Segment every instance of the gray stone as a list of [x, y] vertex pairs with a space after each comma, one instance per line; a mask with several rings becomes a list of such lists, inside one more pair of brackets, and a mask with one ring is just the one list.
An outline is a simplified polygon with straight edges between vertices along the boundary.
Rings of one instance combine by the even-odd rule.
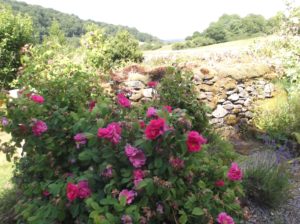
[[247, 98], [249, 96], [248, 92], [244, 91], [243, 91], [239, 93], [239, 96], [242, 98]]
[[209, 121], [210, 124], [214, 124], [219, 123], [219, 119], [218, 118], [214, 118], [210, 120]]
[[254, 116], [252, 112], [248, 111], [245, 113], [245, 117], [249, 118], [253, 118], [253, 116]]
[[246, 89], [246, 91], [251, 92], [253, 92], [255, 90], [254, 87], [250, 86], [247, 86]]
[[140, 92], [136, 92], [138, 93], [133, 94], [129, 99], [136, 102], [137, 101], [139, 101], [143, 96], [144, 95]]
[[220, 105], [218, 105], [216, 109], [212, 112], [212, 115], [216, 118], [222, 118], [228, 114], [228, 111], [225, 109]]
[[234, 90], [228, 91], [226, 93], [227, 95], [231, 95], [237, 92], [237, 90], [235, 88]]
[[244, 88], [239, 86], [237, 88], [239, 93], [244, 92]]
[[128, 81], [140, 81], [144, 83], [145, 84], [146, 84], [150, 81], [149, 76], [143, 75], [138, 73], [132, 72], [131, 71], [128, 75]]
[[267, 84], [264, 86], [264, 91], [265, 95], [267, 93], [272, 93], [274, 90], [274, 85], [271, 83]]
[[151, 88], [146, 88], [148, 89], [143, 89], [142, 93], [144, 97], [151, 98], [152, 98], [152, 97], [155, 92], [155, 90]]
[[243, 105], [245, 101], [240, 99], [240, 100], [234, 102], [234, 104], [242, 104]]
[[251, 105], [252, 101], [250, 98], [247, 98], [244, 103], [244, 107], [245, 106], [247, 107]]
[[146, 86], [140, 81], [129, 81], [125, 82], [125, 85], [132, 88], [137, 89], [142, 89]]
[[232, 110], [234, 107], [234, 105], [232, 104], [227, 104], [222, 107], [227, 110]]
[[225, 101], [225, 99], [220, 99], [219, 98], [218, 103], [224, 103]]
[[235, 93], [235, 94], [230, 95], [228, 98], [228, 100], [233, 101], [237, 101], [239, 99], [239, 95]]
[[228, 101], [223, 102], [223, 105], [230, 104], [232, 104], [232, 102], [227, 100]]
[[202, 100], [207, 98], [206, 94], [202, 92], [201, 91], [198, 95], [197, 99], [198, 99]]
[[257, 83], [260, 85], [265, 85], [267, 83], [263, 80], [259, 80]]
[[233, 108], [238, 109], [242, 109], [244, 107], [242, 105], [238, 104], [233, 106], [235, 107]]

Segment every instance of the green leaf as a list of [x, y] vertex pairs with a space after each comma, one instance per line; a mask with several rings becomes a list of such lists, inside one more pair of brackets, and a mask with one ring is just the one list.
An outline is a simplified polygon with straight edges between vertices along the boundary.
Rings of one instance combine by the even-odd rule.
[[78, 158], [80, 161], [84, 161], [86, 162], [92, 160], [93, 156], [93, 153], [90, 151], [84, 151], [80, 153], [78, 157]]
[[197, 216], [201, 216], [205, 213], [204, 212], [201, 208], [197, 207], [193, 209], [192, 214]]
[[179, 212], [181, 215], [179, 219], [179, 223], [182, 224], [186, 224], [188, 220], [188, 218], [186, 214], [183, 210], [179, 210], [181, 211]]
[[295, 138], [299, 145], [300, 143], [300, 133], [298, 132], [294, 132], [291, 134], [293, 134]]

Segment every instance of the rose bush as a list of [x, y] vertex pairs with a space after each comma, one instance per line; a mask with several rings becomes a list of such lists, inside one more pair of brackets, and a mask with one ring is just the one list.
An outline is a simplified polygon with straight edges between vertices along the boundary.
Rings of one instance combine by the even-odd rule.
[[222, 223], [238, 221], [242, 214], [238, 198], [244, 194], [240, 185], [242, 174], [236, 163], [231, 164], [235, 159], [235, 154], [228, 144], [217, 138], [213, 138], [198, 129], [191, 125], [194, 118], [183, 108], [172, 108], [166, 105], [152, 107], [150, 117], [148, 107], [134, 107], [123, 94], [113, 97], [106, 97], [99, 87], [99, 76], [67, 59], [60, 60], [53, 58], [50, 65], [46, 55], [40, 57], [33, 49], [31, 60], [18, 83], [24, 88], [19, 92], [19, 98], [8, 100], [5, 130], [12, 134], [12, 141], [5, 147], [8, 158], [12, 156], [18, 147], [22, 149], [22, 157], [17, 161], [14, 181], [21, 196], [16, 206], [19, 221], [26, 223], [103, 223]]

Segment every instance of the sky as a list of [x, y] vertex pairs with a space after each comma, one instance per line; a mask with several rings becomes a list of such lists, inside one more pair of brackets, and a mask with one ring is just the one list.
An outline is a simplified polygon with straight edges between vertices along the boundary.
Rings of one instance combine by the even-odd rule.
[[91, 19], [96, 21], [109, 23], [117, 25], [123, 25], [132, 27], [136, 27], [139, 31], [149, 33], [162, 39], [166, 40], [183, 39], [196, 31], [203, 31], [211, 22], [216, 21], [219, 17], [225, 13], [230, 14], [236, 14], [244, 16], [250, 13], [260, 14], [267, 18], [271, 17], [281, 10], [286, 9], [283, 0], [21, 0], [31, 4], [40, 5], [44, 7], [55, 9], [59, 11], [76, 15], [83, 19]]

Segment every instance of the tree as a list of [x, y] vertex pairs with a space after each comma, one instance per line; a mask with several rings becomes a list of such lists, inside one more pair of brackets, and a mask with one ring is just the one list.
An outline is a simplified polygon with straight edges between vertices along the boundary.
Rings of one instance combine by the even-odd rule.
[[13, 14], [12, 10], [0, 4], [0, 81], [1, 87], [8, 88], [11, 81], [16, 78], [18, 68], [21, 64], [20, 61], [20, 51], [23, 46], [28, 43], [32, 40], [33, 34], [32, 21], [28, 16], [19, 14], [15, 15]]

